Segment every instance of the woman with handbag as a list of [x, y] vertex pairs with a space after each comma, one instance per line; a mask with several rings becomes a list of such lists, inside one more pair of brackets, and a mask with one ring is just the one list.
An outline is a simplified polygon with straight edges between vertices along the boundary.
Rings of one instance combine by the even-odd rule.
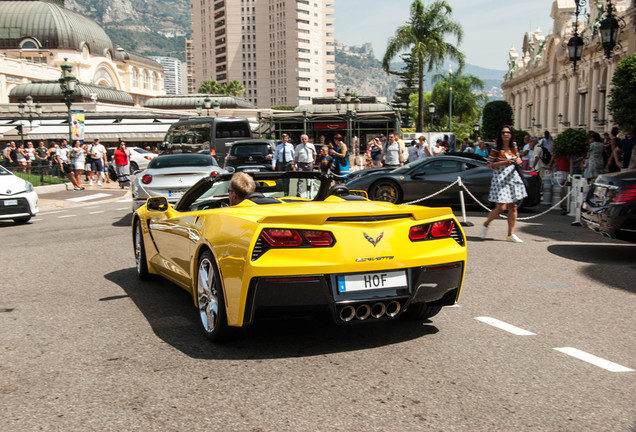
[[489, 200], [495, 203], [495, 207], [489, 214], [486, 221], [482, 225], [480, 231], [480, 238], [485, 239], [489, 225], [495, 219], [507, 208], [508, 234], [506, 241], [517, 243], [523, 243], [514, 233], [514, 229], [517, 216], [517, 203], [527, 196], [521, 173], [517, 166], [522, 163], [518, 150], [514, 142], [513, 128], [509, 126], [503, 126], [497, 135], [495, 147], [491, 150], [488, 159], [488, 167], [494, 170], [490, 189]]

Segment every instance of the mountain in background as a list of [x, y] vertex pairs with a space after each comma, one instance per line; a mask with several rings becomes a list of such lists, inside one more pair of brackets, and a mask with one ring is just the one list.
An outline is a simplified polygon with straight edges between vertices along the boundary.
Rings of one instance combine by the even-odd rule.
[[[185, 61], [185, 38], [191, 34], [190, 0], [66, 0], [66, 7], [83, 14], [99, 23], [114, 43], [130, 51], [147, 56], [169, 56]], [[396, 89], [400, 87], [398, 76], [386, 74], [374, 54], [370, 42], [359, 47], [336, 44], [336, 92], [342, 94], [348, 89], [360, 95], [375, 95], [391, 100]], [[475, 75], [486, 83], [485, 93], [493, 100], [502, 98], [501, 85], [505, 71], [487, 69], [466, 64], [465, 73]], [[425, 92], [432, 89], [431, 79], [438, 71], [434, 71], [425, 75]], [[404, 64], [396, 63], [391, 65], [394, 70], [401, 70]], [[440, 72], [445, 73], [441, 68]]]
[[146, 56], [160, 55], [174, 57], [185, 62], [185, 37], [190, 34], [190, 0], [66, 0], [65, 6], [94, 20], [104, 29], [115, 45], [119, 45], [125, 49]]
[[[367, 43], [360, 46], [347, 46], [336, 42], [336, 92], [343, 93], [348, 89], [361, 95], [375, 95], [384, 97], [390, 102], [394, 93], [401, 85], [398, 76], [386, 74], [382, 68], [381, 63], [375, 56], [371, 44]], [[497, 100], [502, 98], [501, 85], [505, 71], [488, 69], [468, 64], [464, 67], [464, 73], [476, 76], [485, 82], [484, 92], [489, 96], [490, 100]], [[432, 78], [439, 73], [446, 74], [448, 69], [444, 67], [425, 74], [425, 80], [424, 84], [425, 92], [431, 91], [433, 87]], [[402, 61], [391, 63], [392, 70], [401, 71], [405, 65]], [[453, 70], [457, 70], [457, 64], [453, 64]]]

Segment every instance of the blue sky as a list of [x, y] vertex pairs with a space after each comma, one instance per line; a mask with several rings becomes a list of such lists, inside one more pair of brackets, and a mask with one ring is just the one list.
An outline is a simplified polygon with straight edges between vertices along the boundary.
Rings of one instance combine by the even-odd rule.
[[[459, 47], [467, 58], [467, 63], [490, 69], [506, 70], [509, 50], [513, 44], [520, 52], [524, 34], [529, 31], [533, 31], [539, 26], [544, 35], [552, 32], [553, 21], [550, 17], [553, 0], [446, 0], [453, 10], [451, 18], [462, 25], [464, 33], [463, 41]], [[334, 4], [335, 16], [335, 34], [336, 40], [347, 45], [360, 45], [366, 42], [371, 42], [376, 56], [380, 59], [384, 54], [387, 40], [394, 35], [397, 27], [407, 22], [412, 0], [335, 0]], [[428, 4], [428, 0], [423, 0], [423, 4]], [[448, 42], [457, 43], [453, 39]]]

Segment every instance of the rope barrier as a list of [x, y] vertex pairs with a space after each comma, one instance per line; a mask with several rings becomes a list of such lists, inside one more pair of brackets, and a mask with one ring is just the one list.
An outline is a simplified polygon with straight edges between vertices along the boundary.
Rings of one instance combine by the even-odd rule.
[[[478, 200], [466, 186], [462, 181], [460, 176], [456, 181], [452, 183], [440, 190], [426, 197], [415, 200], [405, 203], [406, 205], [415, 204], [427, 200], [443, 192], [456, 185], [458, 185], [479, 205], [485, 210], [490, 212], [492, 209], [487, 206]], [[534, 215], [516, 219], [521, 221], [534, 219], [544, 215], [551, 211], [556, 209], [572, 194], [574, 189], [572, 188], [569, 192], [554, 205], [541, 213]], [[500, 215], [500, 217], [506, 219], [506, 215]], [[568, 182], [566, 177], [566, 182], [561, 186], [563, 187]]]

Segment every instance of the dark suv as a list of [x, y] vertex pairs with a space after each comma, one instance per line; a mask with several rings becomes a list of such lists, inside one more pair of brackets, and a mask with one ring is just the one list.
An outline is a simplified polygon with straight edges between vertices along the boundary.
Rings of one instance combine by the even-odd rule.
[[233, 167], [237, 171], [251, 172], [272, 171], [272, 160], [276, 147], [281, 141], [277, 140], [257, 139], [252, 140], [243, 140], [233, 142], [224, 162], [224, 168]]

